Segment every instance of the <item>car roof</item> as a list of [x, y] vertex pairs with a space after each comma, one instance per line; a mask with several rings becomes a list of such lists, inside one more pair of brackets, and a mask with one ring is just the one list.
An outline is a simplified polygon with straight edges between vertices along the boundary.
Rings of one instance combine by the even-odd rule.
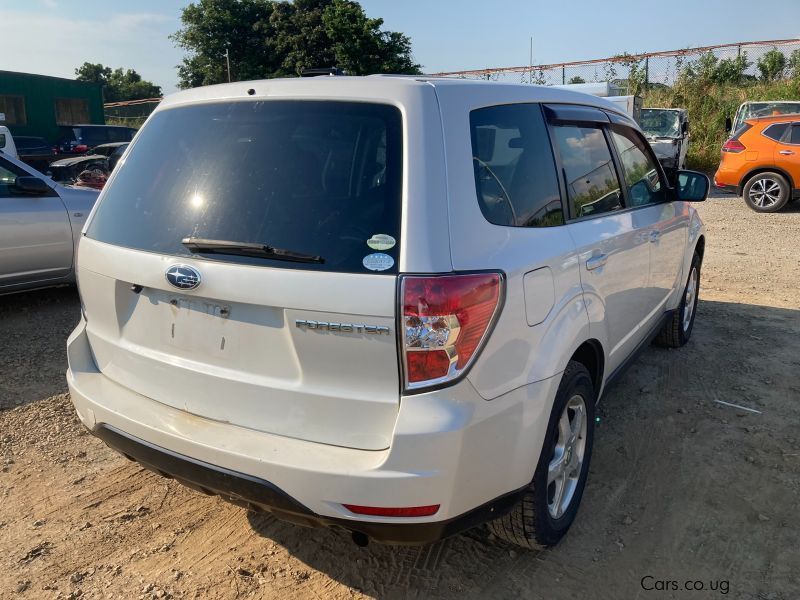
[[743, 120], [744, 122], [752, 125], [780, 123], [785, 122], [793, 122], [800, 121], [800, 112], [793, 114], [772, 115], [760, 117], [755, 117]]
[[504, 94], [518, 97], [521, 90], [528, 90], [525, 101], [590, 105], [628, 117], [620, 108], [603, 98], [567, 89], [545, 86], [419, 75], [371, 75], [367, 76], [325, 76], [284, 78], [219, 84], [194, 88], [177, 92], [165, 97], [156, 109], [155, 113], [179, 105], [210, 102], [222, 100], [306, 97], [337, 97], [357, 99], [362, 95], [374, 99], [395, 100], [399, 94], [408, 92], [410, 88], [432, 87], [437, 88], [457, 88], [467, 95], [472, 90], [491, 88], [497, 90], [497, 102], [502, 103]]

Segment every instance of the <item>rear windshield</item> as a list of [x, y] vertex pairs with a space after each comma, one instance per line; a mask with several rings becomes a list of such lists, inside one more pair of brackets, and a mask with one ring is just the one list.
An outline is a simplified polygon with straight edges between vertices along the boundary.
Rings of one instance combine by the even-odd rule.
[[[86, 233], [98, 241], [158, 253], [274, 267], [361, 273], [375, 271], [396, 273], [400, 222], [402, 167], [402, 124], [399, 109], [387, 105], [324, 101], [271, 100], [215, 103], [162, 110], [151, 117], [107, 191]], [[259, 244], [323, 258], [321, 263], [288, 262], [262, 257], [200, 253], [192, 255], [180, 241], [188, 237]]]

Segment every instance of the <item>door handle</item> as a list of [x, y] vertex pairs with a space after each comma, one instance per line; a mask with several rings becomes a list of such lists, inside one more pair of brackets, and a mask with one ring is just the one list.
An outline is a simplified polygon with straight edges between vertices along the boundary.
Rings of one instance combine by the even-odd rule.
[[661, 232], [658, 230], [651, 230], [649, 234], [649, 238], [651, 243], [656, 243], [660, 240]]
[[607, 263], [608, 257], [606, 254], [598, 254], [593, 256], [586, 260], [586, 266], [587, 270], [594, 270], [604, 266]]
[[782, 150], [778, 152], [781, 155], [789, 156], [795, 154], [795, 152], [790, 150]]

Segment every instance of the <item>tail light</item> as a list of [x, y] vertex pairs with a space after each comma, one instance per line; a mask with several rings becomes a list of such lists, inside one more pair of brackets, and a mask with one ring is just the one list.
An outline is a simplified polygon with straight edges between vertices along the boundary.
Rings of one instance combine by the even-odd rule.
[[455, 381], [465, 374], [479, 353], [498, 314], [503, 294], [504, 279], [500, 273], [475, 273], [440, 276], [404, 276], [401, 283], [402, 313], [401, 341], [404, 363], [406, 390], [416, 390]]
[[747, 149], [738, 139], [732, 138], [726, 141], [722, 148], [722, 152], [739, 153]]
[[73, 152], [78, 153], [83, 153], [88, 151], [89, 149], [88, 145], [82, 144], [78, 144], [73, 148]]

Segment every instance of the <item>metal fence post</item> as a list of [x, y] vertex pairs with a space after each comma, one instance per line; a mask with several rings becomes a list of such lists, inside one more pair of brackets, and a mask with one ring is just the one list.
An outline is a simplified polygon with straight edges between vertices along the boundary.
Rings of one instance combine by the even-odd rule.
[[644, 88], [646, 91], [649, 87], [649, 56], [645, 58], [645, 73]]
[[562, 85], [566, 84], [565, 71], [565, 66], [562, 65]]

